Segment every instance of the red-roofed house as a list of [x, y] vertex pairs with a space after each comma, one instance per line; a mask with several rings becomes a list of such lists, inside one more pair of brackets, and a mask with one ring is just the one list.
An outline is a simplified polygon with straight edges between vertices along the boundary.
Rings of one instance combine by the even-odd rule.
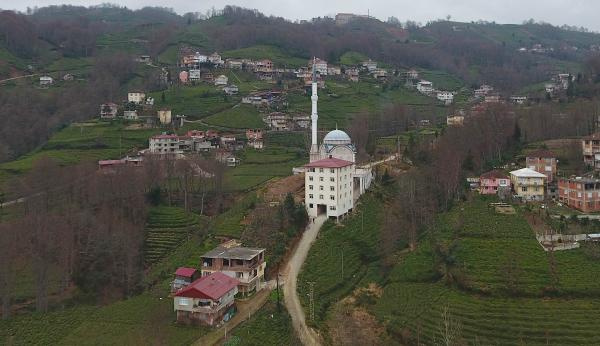
[[526, 157], [526, 167], [533, 170], [543, 174], [547, 176], [547, 182], [550, 183], [554, 180], [554, 176], [556, 175], [557, 167], [557, 163], [556, 156], [552, 151], [541, 149], [528, 153]]
[[480, 175], [480, 186], [479, 188], [480, 194], [487, 194], [485, 195], [493, 194], [497, 194], [500, 190], [505, 189], [510, 191], [510, 177], [501, 171], [497, 170], [493, 170]]
[[175, 294], [174, 301], [174, 309], [177, 315], [177, 321], [181, 323], [213, 326], [229, 319], [234, 312], [235, 296], [238, 292], [238, 288], [239, 281], [220, 272], [214, 272], [212, 274], [199, 278], [186, 287], [180, 290]]
[[354, 202], [353, 197], [353, 181], [354, 163], [333, 157], [323, 159], [314, 161], [304, 166], [306, 170], [305, 179], [305, 201], [308, 213], [310, 217], [315, 217], [321, 214], [325, 214], [329, 217], [338, 219], [352, 210]]
[[194, 268], [181, 267], [176, 270], [174, 280], [171, 285], [171, 292], [173, 293], [189, 285], [198, 278], [200, 277], [200, 272]]

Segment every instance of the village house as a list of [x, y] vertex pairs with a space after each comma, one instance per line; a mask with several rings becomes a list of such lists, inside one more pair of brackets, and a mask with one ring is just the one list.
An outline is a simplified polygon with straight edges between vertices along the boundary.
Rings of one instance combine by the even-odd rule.
[[494, 89], [493, 87], [489, 85], [483, 84], [478, 89], [474, 90], [474, 93], [475, 97], [479, 98], [484, 96], [493, 91]]
[[452, 92], [446, 91], [438, 91], [436, 95], [436, 98], [441, 101], [445, 103], [444, 104], [448, 105], [452, 103], [453, 101], [454, 94]]
[[144, 63], [150, 63], [151, 61], [151, 59], [150, 55], [141, 55], [137, 58], [137, 62]]
[[309, 115], [297, 114], [292, 117], [292, 121], [295, 128], [304, 129], [305, 129], [309, 128], [311, 123], [311, 119]]
[[176, 292], [174, 298], [174, 307], [177, 317], [177, 322], [181, 323], [213, 326], [219, 324], [223, 321], [228, 321], [233, 315], [235, 311], [235, 296], [238, 292], [238, 280], [219, 272], [216, 272], [202, 277], [196, 280], [186, 287]]
[[242, 69], [244, 64], [242, 60], [238, 59], [227, 59], [226, 62], [226, 66], [231, 69]]
[[137, 120], [139, 119], [138, 115], [137, 110], [124, 110], [123, 113], [123, 118], [126, 120]]
[[224, 91], [226, 95], [233, 95], [238, 94], [239, 90], [239, 88], [235, 85], [228, 85], [224, 87], [223, 90]]
[[447, 116], [446, 123], [449, 126], [463, 126], [464, 124], [464, 115], [457, 114], [459, 115], [451, 115]]
[[224, 149], [220, 149], [216, 151], [215, 156], [215, 160], [224, 164], [229, 167], [235, 167], [240, 164], [240, 160], [234, 156], [234, 155], [231, 151]]
[[353, 184], [352, 173], [354, 170], [354, 162], [331, 157], [311, 162], [305, 165], [306, 170], [305, 177], [305, 202], [308, 215], [313, 218], [321, 214], [325, 214], [330, 218], [338, 219], [343, 216], [352, 211], [354, 203], [353, 198]]
[[546, 176], [543, 174], [528, 168], [524, 168], [510, 172], [511, 181], [516, 198], [517, 197], [525, 201], [543, 201], [545, 197], [545, 190]]
[[558, 200], [569, 207], [579, 210], [585, 213], [596, 212], [600, 211], [600, 180], [592, 177], [572, 177], [568, 178], [558, 178]]
[[341, 73], [341, 68], [337, 66], [329, 66], [327, 70], [327, 74], [333, 76], [342, 74]]
[[349, 68], [345, 70], [345, 73], [349, 80], [354, 82], [358, 82], [359, 80], [359, 70], [356, 68]]
[[68, 73], [64, 75], [63, 75], [62, 79], [65, 81], [72, 81], [74, 80], [74, 76], [72, 74]]
[[188, 77], [190, 81], [199, 81], [201, 78], [201, 70], [197, 69], [190, 69], [188, 72]]
[[553, 182], [555, 176], [557, 171], [557, 161], [556, 156], [553, 152], [548, 150], [541, 149], [528, 153], [526, 156], [526, 167], [533, 170], [546, 175], [548, 184], [549, 183]]
[[263, 288], [264, 274], [266, 266], [265, 257], [265, 249], [261, 248], [254, 248], [242, 247], [239, 242], [233, 240], [222, 244], [216, 248], [202, 255], [200, 260], [202, 276], [210, 275], [216, 272], [220, 272], [239, 281], [238, 284], [238, 291], [245, 295], [261, 290]]
[[510, 178], [506, 174], [499, 170], [492, 170], [481, 175], [479, 179], [479, 190], [480, 194], [486, 195], [493, 194], [509, 194], [511, 189]]
[[272, 112], [263, 118], [264, 122], [268, 125], [271, 130], [278, 131], [287, 131], [291, 129], [289, 125], [290, 121], [290, 117], [288, 114], [280, 112]]
[[48, 76], [41, 76], [39, 79], [39, 85], [44, 87], [49, 86], [53, 84], [54, 80], [52, 77]]
[[377, 69], [377, 62], [370, 59], [368, 60], [363, 62], [362, 65], [365, 68], [370, 72], [375, 71], [373, 70]]
[[181, 83], [186, 84], [189, 82], [189, 73], [186, 71], [181, 71], [179, 74], [179, 79]]
[[383, 69], [376, 69], [371, 72], [373, 77], [374, 78], [378, 80], [385, 80], [387, 77], [387, 71]]
[[500, 96], [500, 95], [496, 93], [491, 93], [493, 94], [486, 94], [484, 98], [484, 102], [487, 103], [498, 103], [501, 101]]
[[313, 58], [315, 59], [309, 60], [309, 66], [312, 66], [318, 74], [322, 76], [326, 76], [328, 72], [328, 65], [327, 61], [317, 58]]
[[257, 72], [269, 72], [267, 73], [273, 72], [273, 63], [271, 60], [267, 59], [262, 59], [264, 60], [259, 60], [255, 62], [254, 67], [254, 71]]
[[553, 79], [556, 83], [557, 86], [564, 90], [568, 89], [569, 84], [574, 80], [574, 76], [568, 73], [558, 73]]
[[369, 16], [367, 15], [360, 15], [349, 13], [337, 13], [335, 17], [335, 21], [336, 25], [342, 25], [346, 24], [355, 19], [362, 18], [369, 18]]
[[208, 61], [213, 64], [213, 65], [218, 66], [224, 65], [224, 62], [221, 57], [217, 52], [216, 52], [208, 56]]
[[174, 293], [183, 288], [189, 286], [193, 282], [199, 278], [201, 273], [194, 268], [180, 267], [175, 271], [174, 279], [171, 283], [171, 293]]
[[416, 87], [418, 91], [424, 94], [428, 94], [433, 92], [433, 87], [432, 82], [424, 80], [422, 80], [417, 83], [417, 87]]
[[558, 88], [556, 84], [552, 83], [547, 83], [544, 85], [545, 91], [546, 93], [552, 95], [558, 90]]
[[142, 104], [145, 100], [146, 96], [144, 92], [138, 91], [130, 91], [132, 92], [128, 92], [128, 102], [138, 104]]
[[517, 104], [521, 104], [519, 105], [525, 104], [526, 100], [527, 102], [527, 97], [525, 96], [511, 96], [510, 99], [512, 103]]
[[157, 111], [157, 116], [161, 124], [170, 124], [172, 121], [171, 110], [169, 109], [162, 109]]
[[419, 78], [419, 76], [418, 71], [414, 69], [409, 69], [405, 74], [407, 80], [415, 80]]
[[181, 137], [174, 134], [167, 134], [163, 133], [163, 134], [152, 136], [149, 140], [149, 152], [155, 154], [181, 154], [192, 149], [193, 144], [190, 137], [182, 136]]
[[224, 86], [228, 84], [228, 77], [224, 75], [220, 75], [214, 79], [214, 82], [215, 86]]
[[119, 168], [123, 167], [138, 167], [142, 166], [143, 162], [143, 157], [139, 156], [135, 156], [131, 157], [127, 156], [121, 159], [115, 160], [98, 160], [98, 166], [99, 170], [104, 173], [116, 173]]
[[118, 110], [118, 106], [114, 103], [105, 103], [100, 106], [100, 118], [103, 119], [112, 119], [116, 118]]
[[584, 162], [587, 166], [596, 170], [600, 170], [600, 131], [591, 135], [581, 138], [582, 147], [582, 151]]
[[248, 146], [249, 146], [255, 149], [263, 149], [264, 145], [263, 138], [263, 130], [261, 129], [247, 129], [246, 132], [246, 137], [248, 141]]

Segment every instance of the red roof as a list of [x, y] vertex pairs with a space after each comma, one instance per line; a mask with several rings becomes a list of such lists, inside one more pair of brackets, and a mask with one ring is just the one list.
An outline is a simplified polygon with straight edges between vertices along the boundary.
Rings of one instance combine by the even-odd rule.
[[175, 275], [179, 276], [188, 277], [192, 277], [197, 271], [197, 270], [193, 268], [181, 267], [176, 270]]
[[188, 286], [178, 291], [175, 295], [178, 296], [192, 298], [199, 298], [217, 300], [236, 287], [239, 283], [239, 281], [220, 272], [216, 272], [196, 280]]
[[480, 177], [480, 179], [509, 179], [509, 177], [503, 172], [499, 170], [493, 170], [482, 174]]
[[526, 155], [528, 157], [547, 158], [552, 158], [556, 157], [555, 153], [552, 152], [552, 151], [544, 149], [540, 149], [531, 152]]
[[336, 158], [332, 157], [328, 158], [316, 161], [310, 163], [305, 165], [304, 167], [311, 168], [339, 168], [349, 166], [353, 164], [352, 162]]

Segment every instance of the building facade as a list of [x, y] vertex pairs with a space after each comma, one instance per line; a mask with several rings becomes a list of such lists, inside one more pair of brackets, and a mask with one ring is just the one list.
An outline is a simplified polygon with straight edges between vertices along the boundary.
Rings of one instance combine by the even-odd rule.
[[143, 92], [138, 91], [128, 92], [128, 102], [134, 103], [137, 104], [142, 104], [145, 100], [145, 93]]
[[558, 198], [560, 202], [570, 207], [586, 213], [600, 211], [600, 179], [584, 177], [573, 177], [569, 178], [558, 178]]
[[516, 198], [517, 197], [525, 201], [543, 201], [545, 197], [545, 186], [547, 177], [543, 174], [528, 168], [524, 168], [510, 172], [511, 181]]
[[600, 132], [593, 134], [589, 136], [583, 137], [581, 141], [582, 145], [582, 151], [584, 159], [585, 164], [590, 167], [594, 169], [600, 169]]
[[552, 151], [546, 150], [540, 149], [527, 154], [526, 159], [526, 167], [530, 169], [546, 175], [548, 184], [549, 183], [553, 182], [556, 175], [557, 169], [557, 161], [556, 156]]
[[323, 214], [338, 219], [346, 214], [353, 209], [354, 201], [353, 181], [354, 163], [352, 162], [332, 157], [320, 160], [314, 161], [304, 166], [306, 168], [305, 177], [305, 204], [309, 217], [313, 218]]
[[219, 272], [216, 272], [209, 275], [199, 278], [186, 287], [176, 292], [174, 298], [174, 309], [177, 315], [177, 321], [180, 323], [213, 326], [228, 320], [234, 314], [235, 296], [238, 292], [238, 280], [230, 277]]
[[498, 194], [502, 192], [502, 190], [506, 190], [510, 191], [511, 186], [510, 179], [506, 174], [501, 171], [497, 170], [492, 170], [481, 175], [479, 179], [479, 190], [480, 194], [488, 195], [493, 194]]
[[218, 272], [235, 279], [238, 281], [238, 291], [246, 295], [252, 292], [258, 291], [263, 288], [264, 274], [266, 266], [265, 255], [265, 249], [261, 248], [249, 248], [240, 246], [239, 242], [231, 241], [219, 246], [201, 256], [201, 274], [203, 277]]

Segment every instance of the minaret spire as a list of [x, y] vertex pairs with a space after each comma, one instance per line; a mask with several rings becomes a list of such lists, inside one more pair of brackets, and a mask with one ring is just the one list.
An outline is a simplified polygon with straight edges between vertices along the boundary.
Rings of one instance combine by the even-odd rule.
[[316, 57], [313, 57], [312, 72], [312, 92], [311, 99], [312, 103], [311, 122], [311, 139], [310, 162], [315, 161], [319, 159], [319, 153], [317, 141], [317, 130], [318, 114], [317, 110], [318, 92], [316, 64]]

